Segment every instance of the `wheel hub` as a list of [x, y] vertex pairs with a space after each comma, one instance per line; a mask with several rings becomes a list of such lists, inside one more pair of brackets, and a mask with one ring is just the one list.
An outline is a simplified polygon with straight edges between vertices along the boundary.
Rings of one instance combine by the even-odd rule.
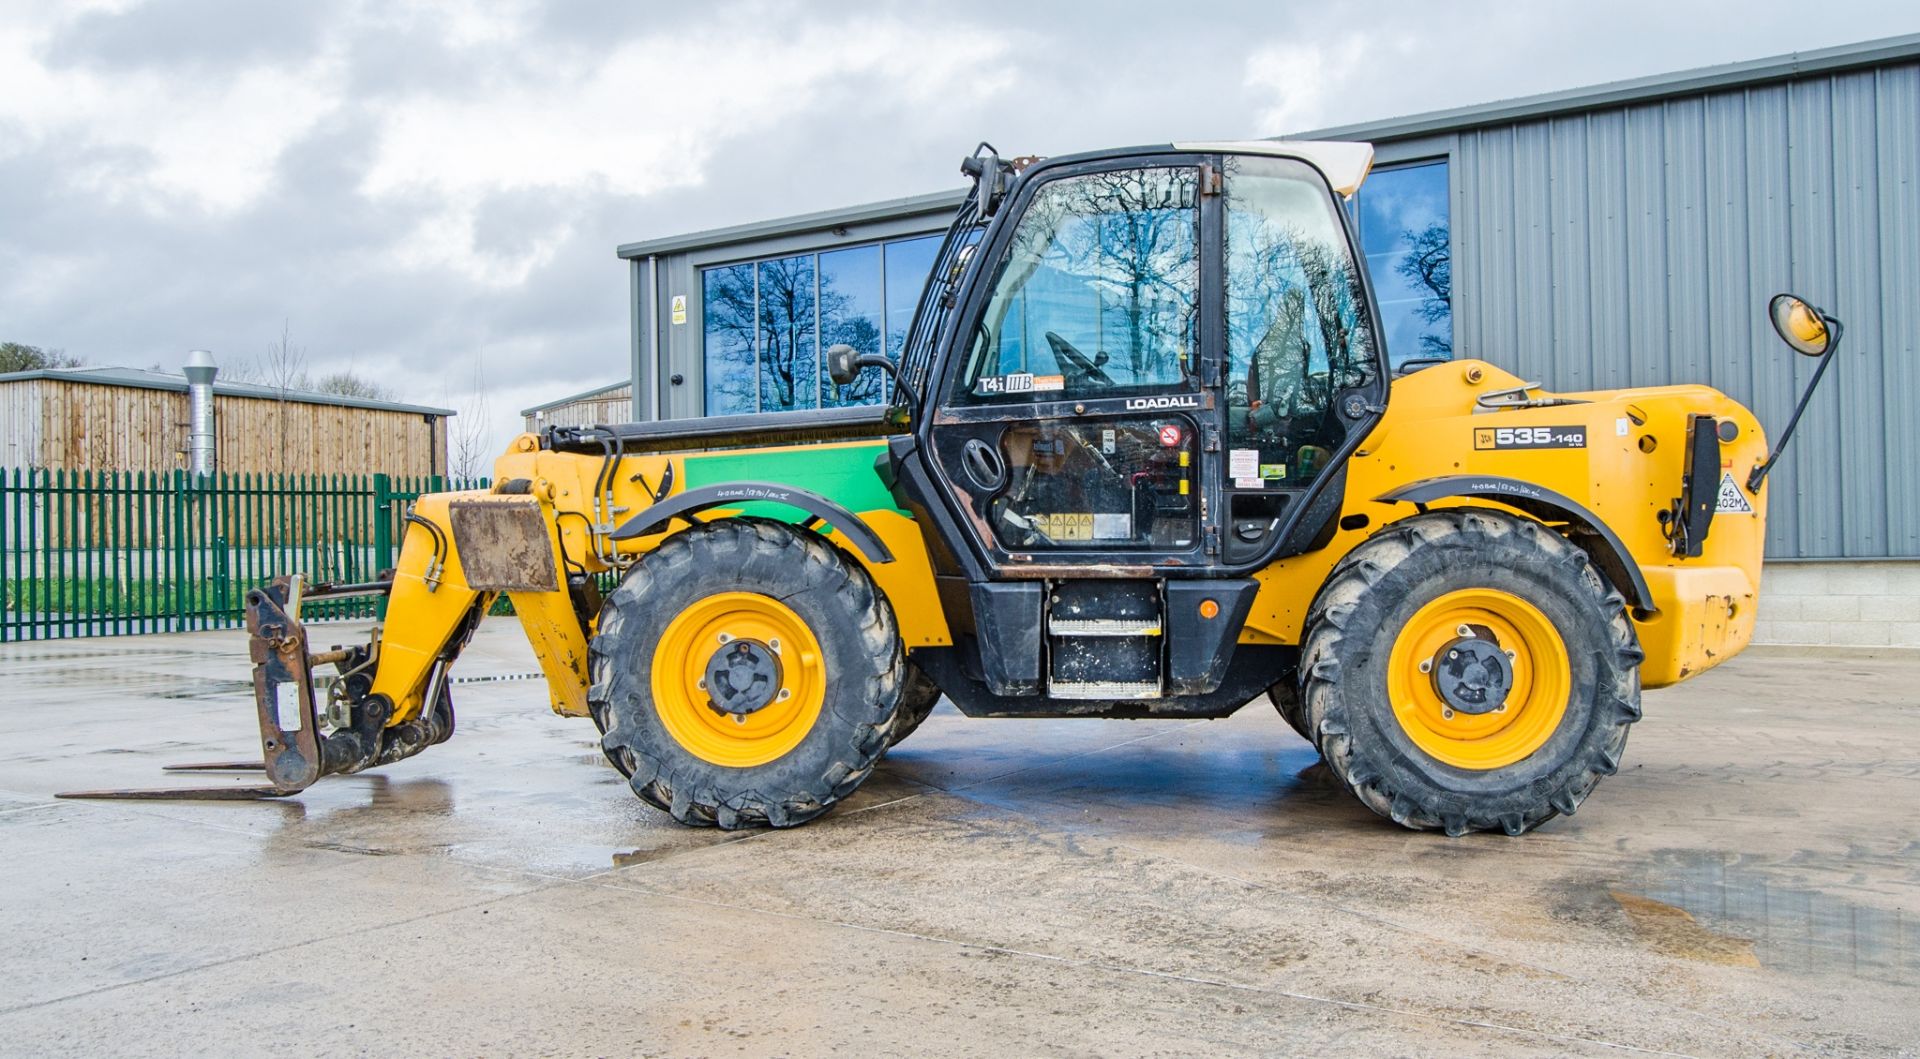
[[1491, 630], [1462, 626], [1462, 634], [1443, 645], [1432, 659], [1431, 675], [1435, 691], [1452, 711], [1472, 715], [1478, 715], [1503, 710], [1513, 686], [1513, 671], [1510, 658], [1491, 634]]
[[708, 705], [715, 713], [737, 717], [748, 716], [772, 704], [780, 694], [782, 673], [778, 654], [774, 648], [757, 640], [741, 638], [728, 640], [711, 655], [705, 667], [705, 689], [709, 698]]

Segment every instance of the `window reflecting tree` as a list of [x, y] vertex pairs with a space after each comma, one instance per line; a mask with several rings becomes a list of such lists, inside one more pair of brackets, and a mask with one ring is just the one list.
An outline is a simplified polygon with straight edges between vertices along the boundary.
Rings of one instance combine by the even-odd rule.
[[1241, 488], [1263, 488], [1267, 479], [1300, 481], [1319, 472], [1342, 433], [1331, 410], [1340, 391], [1366, 385], [1376, 376], [1374, 334], [1361, 294], [1357, 266], [1322, 182], [1302, 163], [1288, 159], [1232, 158], [1226, 164], [1226, 223], [1229, 440], [1237, 447], [1258, 449], [1259, 477]]
[[[820, 346], [823, 351], [837, 344], [850, 345], [861, 355], [876, 355], [882, 352], [881, 247], [872, 245], [819, 254], [818, 258]], [[878, 368], [865, 368], [852, 383], [839, 387], [827, 376], [824, 358], [820, 366], [821, 406], [834, 407], [879, 403], [885, 396], [884, 375]]]
[[1362, 186], [1355, 203], [1355, 217], [1362, 248], [1377, 297], [1388, 352], [1396, 365], [1415, 358], [1449, 358], [1452, 352], [1449, 198], [1447, 162], [1435, 162], [1375, 170]]
[[758, 409], [758, 384], [755, 363], [756, 320], [754, 266], [747, 264], [705, 270], [702, 277], [706, 414], [715, 415], [752, 413]]
[[1402, 233], [1407, 252], [1395, 267], [1396, 272], [1423, 293], [1416, 312], [1419, 318], [1430, 327], [1419, 335], [1421, 355], [1448, 359], [1452, 357], [1451, 310], [1450, 230], [1444, 222], [1436, 221], [1417, 232], [1409, 230]]
[[815, 308], [815, 271], [812, 255], [758, 262], [757, 268], [759, 315], [759, 364], [761, 412], [817, 407]]
[[1015, 372], [1063, 375], [1066, 394], [1090, 393], [1097, 387], [1164, 387], [1179, 382], [1187, 372], [1193, 348], [1198, 285], [1197, 172], [1191, 168], [1154, 167], [1063, 178], [1041, 187], [1021, 218], [999, 272], [970, 360], [966, 389], [979, 396], [978, 379]]

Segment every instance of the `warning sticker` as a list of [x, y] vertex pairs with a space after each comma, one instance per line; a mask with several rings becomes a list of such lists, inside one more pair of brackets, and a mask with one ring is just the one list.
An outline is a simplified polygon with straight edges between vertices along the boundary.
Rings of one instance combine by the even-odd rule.
[[674, 295], [671, 300], [671, 321], [673, 325], [684, 325], [687, 321], [687, 299], [685, 295]]
[[1274, 479], [1286, 477], [1286, 465], [1278, 463], [1261, 463], [1260, 468], [1260, 477], [1264, 479]]
[[1228, 476], [1237, 480], [1258, 478], [1259, 454], [1258, 449], [1230, 449]]
[[1079, 512], [1055, 512], [1035, 515], [1031, 520], [1033, 526], [1055, 542], [1110, 540], [1128, 540], [1133, 536], [1131, 513]]
[[1715, 510], [1717, 514], [1753, 514], [1754, 510], [1731, 471], [1723, 472], [1718, 491]]
[[1071, 512], [1067, 513], [1045, 513], [1032, 516], [1032, 525], [1053, 541], [1087, 541], [1094, 538], [1094, 518], [1092, 512]]

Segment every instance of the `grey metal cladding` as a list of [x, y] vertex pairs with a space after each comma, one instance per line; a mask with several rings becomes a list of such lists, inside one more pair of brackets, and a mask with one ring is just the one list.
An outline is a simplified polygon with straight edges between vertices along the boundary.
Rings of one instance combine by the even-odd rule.
[[1704, 381], [1750, 405], [1770, 431], [1779, 431], [1815, 362], [1792, 355], [1772, 334], [1764, 313], [1766, 298], [1785, 289], [1804, 295], [1847, 322], [1840, 358], [1770, 484], [1770, 557], [1920, 557], [1920, 240], [1920, 63], [1910, 62], [1459, 131], [1452, 139], [1456, 349], [1565, 390]]

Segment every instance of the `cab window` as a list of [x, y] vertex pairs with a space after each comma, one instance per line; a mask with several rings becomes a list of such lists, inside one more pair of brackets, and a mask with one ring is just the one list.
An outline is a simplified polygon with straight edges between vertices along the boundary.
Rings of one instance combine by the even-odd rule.
[[1071, 176], [1050, 182], [1038, 189], [1020, 220], [994, 279], [991, 297], [973, 335], [953, 401], [963, 404], [1099, 397], [1186, 387], [1193, 370], [1199, 277], [1197, 171], [1190, 167], [1149, 167]]
[[1288, 158], [1230, 157], [1225, 164], [1226, 238], [1228, 487], [1237, 490], [1264, 490], [1303, 485], [1326, 470], [1346, 431], [1336, 411], [1338, 395], [1373, 384], [1377, 376], [1375, 342], [1358, 275], [1331, 193], [1307, 165]]

